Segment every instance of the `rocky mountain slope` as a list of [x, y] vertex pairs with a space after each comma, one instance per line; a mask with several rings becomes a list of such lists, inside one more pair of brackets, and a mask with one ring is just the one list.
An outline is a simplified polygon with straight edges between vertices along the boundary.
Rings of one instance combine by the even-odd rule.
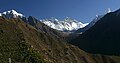
[[15, 18], [13, 19], [7, 19], [3, 17], [0, 17], [0, 60], [1, 58], [0, 63], [6, 63], [11, 60], [12, 63], [20, 62], [21, 63], [118, 63], [120, 58], [116, 56], [110, 56], [97, 54], [93, 54], [87, 53], [77, 47], [72, 45], [65, 42], [62, 42], [61, 39], [57, 39], [49, 35], [51, 34], [44, 32], [43, 32], [32, 26], [26, 23], [20, 19]]

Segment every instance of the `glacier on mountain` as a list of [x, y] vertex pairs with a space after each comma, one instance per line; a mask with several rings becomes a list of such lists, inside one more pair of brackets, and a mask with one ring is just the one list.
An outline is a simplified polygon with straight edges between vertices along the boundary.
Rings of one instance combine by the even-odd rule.
[[57, 30], [64, 31], [73, 31], [78, 29], [81, 28], [85, 27], [88, 23], [86, 23], [84, 24], [74, 19], [67, 17], [63, 20], [59, 20], [53, 17], [50, 19], [44, 19], [40, 21], [52, 28]]

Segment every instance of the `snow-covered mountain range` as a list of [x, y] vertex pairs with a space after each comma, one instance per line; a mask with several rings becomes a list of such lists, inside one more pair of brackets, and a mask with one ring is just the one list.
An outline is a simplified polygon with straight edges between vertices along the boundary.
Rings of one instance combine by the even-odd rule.
[[74, 31], [80, 29], [78, 28], [82, 28], [85, 27], [88, 23], [83, 24], [83, 23], [71, 18], [67, 17], [63, 20], [59, 20], [53, 17], [50, 19], [44, 19], [40, 21], [52, 28], [55, 29], [62, 31]]
[[[66, 19], [60, 20], [57, 19], [53, 17], [50, 19], [45, 19], [39, 20], [48, 26], [54, 29], [62, 31], [74, 31], [80, 29], [78, 28], [82, 28], [85, 27], [88, 23], [83, 24], [83, 23], [74, 19], [68, 17], [64, 18]], [[0, 16], [3, 16], [7, 18], [24, 18], [22, 17], [26, 18], [25, 17], [23, 14], [19, 13], [13, 9], [9, 11], [7, 11], [0, 13]]]

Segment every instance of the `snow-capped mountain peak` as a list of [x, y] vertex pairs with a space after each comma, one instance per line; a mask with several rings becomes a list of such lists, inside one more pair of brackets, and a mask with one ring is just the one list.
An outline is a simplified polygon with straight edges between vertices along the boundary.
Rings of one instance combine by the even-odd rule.
[[57, 30], [64, 31], [70, 31], [77, 30], [77, 29], [85, 27], [88, 23], [84, 24], [74, 19], [67, 17], [63, 20], [59, 20], [55, 18], [52, 17], [51, 19], [45, 19], [40, 22], [42, 22], [52, 28]]
[[67, 22], [73, 21], [77, 22], [78, 21], [74, 19], [69, 17], [67, 17], [63, 20], [65, 21], [69, 21]]
[[58, 21], [58, 19], [54, 17], [53, 17], [49, 20], [54, 21]]
[[11, 12], [11, 13], [16, 15], [19, 16], [23, 16], [23, 14], [19, 13], [16, 11], [12, 9]]
[[12, 10], [6, 11], [2, 13], [1, 12], [1, 16], [5, 16], [7, 18], [15, 18], [19, 17], [20, 18], [25, 17], [23, 14], [19, 13], [13, 9]]
[[111, 9], [109, 7], [107, 10], [107, 13], [110, 13], [111, 11]]
[[0, 15], [1, 16], [2, 16], [1, 12]]

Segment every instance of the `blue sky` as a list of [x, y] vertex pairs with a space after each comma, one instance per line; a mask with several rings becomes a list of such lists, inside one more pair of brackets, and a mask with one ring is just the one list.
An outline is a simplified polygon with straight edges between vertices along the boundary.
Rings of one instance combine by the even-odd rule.
[[0, 3], [0, 12], [6, 11], [7, 10], [14, 9], [22, 13], [26, 16], [29, 16], [30, 15], [35, 17], [39, 19], [41, 19], [55, 17], [62, 20], [63, 19], [66, 17], [70, 17], [75, 19], [84, 23], [92, 21], [92, 20], [95, 16], [96, 15], [101, 15], [105, 13], [107, 8], [111, 8], [112, 11], [114, 11], [120, 8], [120, 0], [1, 0]]

